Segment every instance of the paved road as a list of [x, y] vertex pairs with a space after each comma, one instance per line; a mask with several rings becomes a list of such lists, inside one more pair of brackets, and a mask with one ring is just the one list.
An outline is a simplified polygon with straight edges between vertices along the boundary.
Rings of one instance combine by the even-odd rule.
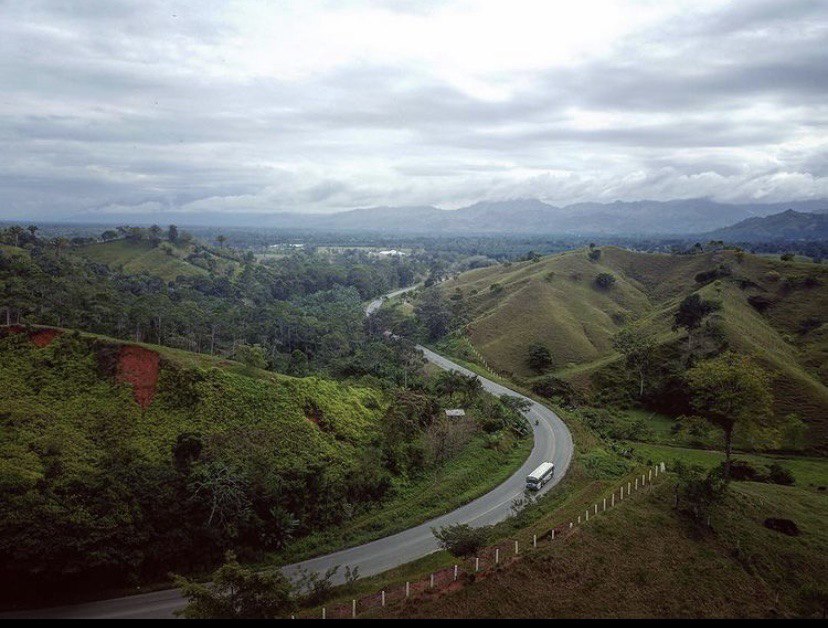
[[[496, 523], [506, 518], [510, 513], [512, 501], [523, 494], [526, 476], [543, 461], [552, 461], [555, 465], [555, 476], [540, 492], [546, 492], [561, 480], [569, 466], [573, 452], [573, 444], [570, 432], [557, 415], [548, 408], [517, 393], [496, 382], [480, 377], [484, 389], [496, 395], [507, 394], [527, 399], [531, 404], [526, 413], [534, 433], [534, 446], [530, 455], [520, 469], [502, 484], [483, 496], [451, 512], [420, 525], [391, 536], [285, 567], [285, 574], [292, 575], [300, 568], [321, 572], [336, 564], [342, 566], [337, 575], [341, 583], [345, 566], [359, 567], [360, 576], [370, 576], [422, 557], [439, 549], [430, 528], [459, 523], [481, 526]], [[169, 618], [183, 603], [176, 589], [63, 607], [1, 615], [0, 618], [21, 617], [66, 618]], [[466, 375], [473, 375], [470, 371], [424, 347], [419, 347], [428, 361], [444, 369], [458, 371]], [[367, 305], [366, 312], [370, 315], [382, 305], [382, 299], [378, 299]], [[414, 288], [407, 288], [391, 294], [390, 297]]]
[[419, 284], [400, 289], [379, 297], [368, 304], [365, 309], [366, 315], [370, 315], [376, 312], [382, 305], [385, 299], [389, 299], [414, 290], [419, 286]]

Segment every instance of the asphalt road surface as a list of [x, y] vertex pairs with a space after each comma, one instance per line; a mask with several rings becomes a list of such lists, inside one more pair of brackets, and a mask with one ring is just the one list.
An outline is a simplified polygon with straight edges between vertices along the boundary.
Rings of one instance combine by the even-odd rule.
[[[568, 428], [552, 410], [493, 381], [479, 376], [484, 389], [498, 396], [506, 394], [527, 399], [531, 405], [525, 413], [534, 432], [534, 445], [530, 455], [516, 473], [490, 492], [455, 510], [405, 531], [364, 544], [287, 566], [283, 568], [287, 575], [293, 575], [301, 568], [313, 571], [322, 572], [335, 565], [341, 566], [335, 579], [340, 584], [344, 578], [344, 566], [358, 567], [361, 576], [374, 575], [422, 557], [439, 549], [430, 528], [459, 523], [481, 526], [497, 523], [510, 515], [512, 501], [524, 494], [526, 476], [542, 462], [551, 461], [555, 466], [554, 478], [539, 492], [545, 493], [561, 480], [568, 468], [573, 454], [573, 442]], [[67, 606], [4, 614], [0, 618], [25, 617], [36, 618], [171, 618], [175, 610], [183, 607], [183, 601], [177, 590], [165, 590], [157, 592]], [[426, 360], [446, 370], [458, 371], [466, 375], [475, 375], [471, 371], [424, 347], [419, 347]], [[366, 314], [372, 314], [383, 304], [381, 298], [370, 303], [366, 308]], [[406, 292], [414, 287], [392, 292], [389, 297]]]

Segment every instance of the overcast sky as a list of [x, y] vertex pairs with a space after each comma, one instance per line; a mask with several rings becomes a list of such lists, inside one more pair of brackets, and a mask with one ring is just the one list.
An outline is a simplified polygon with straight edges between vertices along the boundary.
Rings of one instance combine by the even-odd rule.
[[725, 201], [776, 201], [828, 197], [828, 1], [618, 2], [607, 1], [395, 2], [215, 2], [83, 0], [67, 2], [0, 1], [0, 218], [54, 218], [85, 211], [328, 211], [376, 205], [435, 205], [451, 208], [483, 199], [537, 197], [560, 205], [568, 202], [709, 197]]

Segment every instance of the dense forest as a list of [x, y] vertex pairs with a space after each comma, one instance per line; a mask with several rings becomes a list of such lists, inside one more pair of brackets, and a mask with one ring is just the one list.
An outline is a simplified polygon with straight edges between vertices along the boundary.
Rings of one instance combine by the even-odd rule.
[[36, 230], [10, 229], [0, 233], [5, 249], [0, 248], [0, 290], [4, 323], [24, 322], [78, 329], [125, 339], [155, 343], [197, 352], [235, 356], [278, 371], [299, 375], [322, 368], [338, 373], [357, 374], [374, 360], [360, 360], [360, 355], [371, 349], [364, 344], [362, 301], [409, 283], [430, 271], [428, 265], [414, 256], [379, 258], [358, 250], [321, 253], [313, 250], [295, 249], [284, 255], [257, 257], [224, 247], [207, 246], [173, 227], [167, 230], [132, 228], [104, 232], [100, 239], [39, 238]]
[[[479, 380], [451, 373], [427, 374], [412, 341], [430, 334], [418, 321], [408, 326], [406, 338], [388, 339], [386, 313], [366, 319], [363, 302], [381, 293], [422, 280], [432, 284], [446, 273], [443, 264], [416, 254], [377, 256], [366, 250], [293, 247], [260, 255], [230, 249], [223, 237], [212, 247], [177, 229], [127, 227], [83, 238], [42, 238], [36, 228], [4, 230], [0, 247], [0, 380], [4, 383], [0, 396], [0, 571], [5, 599], [44, 603], [47, 590], [69, 597], [97, 590], [165, 579], [170, 570], [189, 573], [210, 567], [230, 548], [245, 560], [275, 560], [295, 541], [345, 527], [421, 485], [426, 488], [470, 448], [477, 453], [461, 474], [463, 490], [480, 490], [488, 480], [475, 465], [508, 465], [528, 431], [518, 407], [482, 392]], [[461, 405], [468, 411], [463, 421], [447, 421], [442, 409]], [[361, 531], [362, 535], [380, 534], [384, 528]]]

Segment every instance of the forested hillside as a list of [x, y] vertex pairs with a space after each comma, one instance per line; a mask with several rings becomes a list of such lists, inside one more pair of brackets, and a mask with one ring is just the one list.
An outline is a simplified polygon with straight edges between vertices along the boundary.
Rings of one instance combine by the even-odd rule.
[[[238, 363], [151, 345], [136, 345], [58, 328], [11, 326], [0, 330], [0, 579], [4, 584], [2, 599], [20, 601], [53, 599], [166, 578], [169, 571], [190, 572], [211, 566], [230, 547], [246, 560], [265, 558], [279, 563], [279, 555], [315, 533], [315, 542], [302, 544], [290, 556], [314, 554], [337, 542], [337, 547], [418, 522], [481, 493], [523, 461], [527, 430], [516, 410], [482, 392], [478, 381], [452, 375], [428, 377], [412, 374], [408, 389], [351, 387], [318, 377], [292, 378]], [[468, 418], [458, 423], [441, 419], [442, 409], [459, 403], [469, 409]], [[433, 478], [438, 472], [443, 480], [437, 488]], [[393, 517], [383, 516], [386, 503]]]
[[102, 238], [46, 239], [17, 226], [0, 232], [0, 241], [8, 242], [0, 248], [0, 322], [13, 323], [23, 322], [73, 328], [135, 341], [150, 342], [213, 355], [235, 355], [240, 345], [255, 346], [261, 366], [301, 376], [313, 369], [359, 375], [367, 367], [353, 354], [365, 351], [362, 301], [412, 281], [430, 270], [424, 261], [413, 258], [377, 258], [358, 250], [322, 253], [298, 249], [286, 254], [257, 259], [252, 253], [205, 245], [172, 227], [167, 232], [134, 228], [105, 232]]

